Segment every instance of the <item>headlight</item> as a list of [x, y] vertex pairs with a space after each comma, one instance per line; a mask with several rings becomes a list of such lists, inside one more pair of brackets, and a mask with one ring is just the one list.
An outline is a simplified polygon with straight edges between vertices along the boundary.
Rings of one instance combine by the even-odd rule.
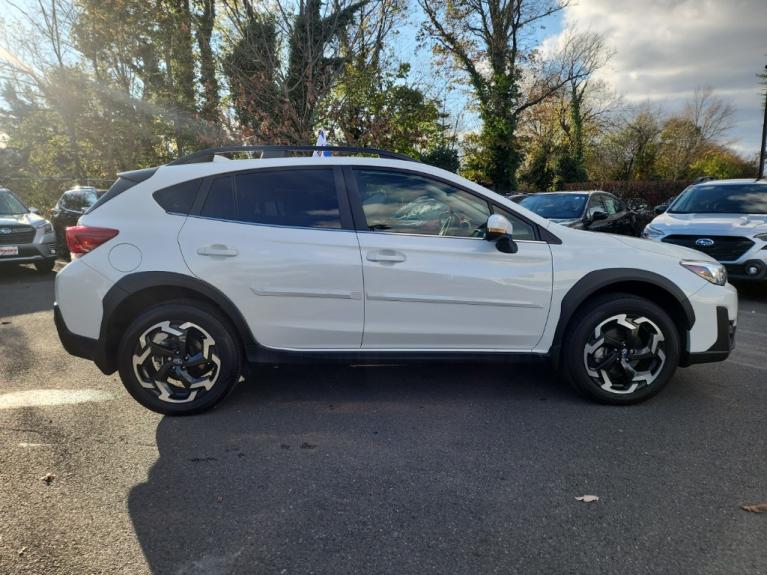
[[725, 268], [722, 264], [715, 262], [688, 260], [681, 260], [679, 264], [704, 279], [716, 285], [725, 285], [727, 281], [727, 273]]
[[767, 233], [761, 233], [756, 235], [755, 234], [754, 238], [757, 239], [764, 241], [767, 241]]
[[43, 229], [43, 233], [46, 234], [53, 233], [53, 228], [51, 224], [50, 223], [46, 223], [42, 228]]
[[666, 233], [661, 229], [649, 224], [643, 229], [642, 237], [649, 238], [657, 238], [662, 237]]

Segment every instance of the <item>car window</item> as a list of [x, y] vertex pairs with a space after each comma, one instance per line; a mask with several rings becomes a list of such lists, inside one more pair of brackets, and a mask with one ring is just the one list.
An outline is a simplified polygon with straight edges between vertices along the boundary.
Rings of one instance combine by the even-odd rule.
[[212, 182], [203, 206], [200, 213], [200, 216], [218, 219], [231, 220], [235, 220], [237, 215], [235, 202], [232, 176], [221, 176], [215, 178]]
[[482, 237], [490, 209], [488, 202], [474, 195], [437, 180], [416, 174], [378, 170], [355, 169], [360, 198], [369, 229], [387, 232], [456, 237]]
[[518, 203], [527, 209], [547, 219], [563, 220], [578, 219], [582, 217], [588, 198], [588, 194], [560, 193], [543, 193], [539, 194], [534, 194], [523, 197]]
[[614, 215], [623, 210], [620, 205], [618, 200], [614, 196], [603, 195], [602, 198], [605, 208], [606, 213], [609, 215]]
[[593, 194], [589, 200], [587, 215], [588, 218], [592, 218], [596, 212], [605, 212], [607, 211], [602, 199], [601, 195], [597, 194]]
[[509, 210], [493, 205], [492, 208], [493, 213], [499, 214], [504, 216], [511, 222], [513, 227], [512, 234], [512, 238], [516, 240], [536, 240], [534, 229], [532, 225], [526, 222]]
[[154, 192], [153, 197], [167, 212], [186, 215], [191, 211], [202, 181], [201, 179], [195, 179], [177, 184]]
[[316, 169], [286, 170], [265, 170], [236, 175], [235, 180], [237, 215], [237, 220], [243, 222], [284, 226], [315, 228], [341, 228], [340, 210], [338, 196], [332, 169]]
[[669, 213], [726, 213], [749, 214], [767, 214], [767, 186], [760, 184], [728, 185], [702, 184], [689, 187], [669, 206]]

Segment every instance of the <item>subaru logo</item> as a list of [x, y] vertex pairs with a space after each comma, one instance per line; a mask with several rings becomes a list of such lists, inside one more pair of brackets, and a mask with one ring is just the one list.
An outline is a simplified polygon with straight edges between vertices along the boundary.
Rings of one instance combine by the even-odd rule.
[[714, 240], [713, 240], [709, 238], [701, 238], [695, 241], [695, 245], [696, 245], [700, 247], [710, 247], [714, 245], [715, 244]]
[[0, 234], [7, 234], [5, 235], [12, 233], [12, 230], [9, 228], [0, 228]]

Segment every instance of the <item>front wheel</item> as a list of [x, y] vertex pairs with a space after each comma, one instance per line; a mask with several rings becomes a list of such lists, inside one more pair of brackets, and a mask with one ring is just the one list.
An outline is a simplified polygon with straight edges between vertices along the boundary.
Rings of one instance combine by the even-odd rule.
[[199, 413], [212, 407], [224, 398], [239, 379], [241, 366], [241, 350], [234, 336], [234, 329], [212, 308], [200, 302], [161, 304], [148, 310], [133, 321], [126, 331], [119, 346], [118, 367], [123, 384], [134, 399], [151, 410], [168, 415], [177, 415]]
[[563, 350], [563, 367], [575, 388], [595, 401], [611, 404], [631, 404], [646, 400], [660, 391], [672, 377], [678, 364], [680, 351], [680, 338], [675, 324], [665, 311], [649, 300], [628, 294], [609, 294], [598, 298], [577, 313], [569, 327]]

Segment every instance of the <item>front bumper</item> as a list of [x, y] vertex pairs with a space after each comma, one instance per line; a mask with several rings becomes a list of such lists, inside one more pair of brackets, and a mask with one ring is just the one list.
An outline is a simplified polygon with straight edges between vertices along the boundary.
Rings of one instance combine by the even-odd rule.
[[[19, 264], [41, 262], [47, 260], [55, 259], [57, 254], [56, 249], [56, 242], [55, 235], [50, 233], [40, 237], [38, 232], [39, 241], [15, 246], [18, 250], [18, 255], [5, 256], [0, 254], [0, 263], [14, 263]], [[8, 247], [3, 244], [0, 247]]]
[[724, 306], [717, 306], [716, 311], [717, 335], [716, 340], [710, 348], [705, 351], [697, 352], [691, 352], [685, 351], [682, 355], [680, 359], [679, 365], [683, 367], [689, 366], [694, 364], [720, 362], [726, 360], [731, 352], [734, 348], [735, 342], [736, 323], [734, 319], [730, 321], [728, 308]]

